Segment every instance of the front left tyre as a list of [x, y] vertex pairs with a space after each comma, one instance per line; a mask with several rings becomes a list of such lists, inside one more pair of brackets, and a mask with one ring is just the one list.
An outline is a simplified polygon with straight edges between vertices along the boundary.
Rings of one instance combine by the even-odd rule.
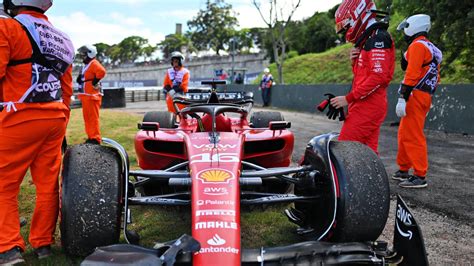
[[91, 144], [80, 144], [68, 149], [64, 157], [62, 174], [60, 219], [61, 241], [63, 249], [67, 254], [77, 256], [85, 256], [93, 252], [96, 247], [118, 243], [120, 235], [122, 207], [122, 194], [123, 190], [122, 177], [123, 172], [120, 158], [116, 151], [109, 147]]

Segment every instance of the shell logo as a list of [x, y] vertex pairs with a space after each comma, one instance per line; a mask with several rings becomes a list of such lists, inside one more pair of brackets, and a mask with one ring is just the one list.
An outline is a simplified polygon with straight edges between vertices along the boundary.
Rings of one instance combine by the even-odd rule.
[[214, 169], [210, 170], [205, 170], [198, 174], [198, 179], [200, 179], [205, 183], [228, 183], [232, 178], [233, 180], [234, 176], [230, 171], [222, 169]]

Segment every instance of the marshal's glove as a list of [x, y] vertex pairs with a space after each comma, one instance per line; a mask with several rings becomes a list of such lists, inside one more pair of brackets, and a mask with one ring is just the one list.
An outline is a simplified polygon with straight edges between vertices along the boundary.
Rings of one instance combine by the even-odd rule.
[[165, 98], [167, 95], [167, 94], [171, 89], [172, 88], [168, 85], [167, 85], [163, 87], [163, 91]]
[[176, 93], [177, 92], [173, 89], [172, 89], [168, 91], [168, 94], [172, 99]]
[[327, 93], [323, 95], [328, 97], [328, 99], [323, 100], [317, 107], [317, 108], [320, 112], [324, 112], [324, 111], [329, 105], [329, 109], [326, 115], [330, 119], [335, 120], [339, 115], [339, 121], [344, 121], [345, 119], [344, 109], [343, 108], [339, 108], [337, 109], [330, 104], [330, 100], [335, 97], [335, 95], [328, 93]]
[[396, 106], [396, 112], [397, 116], [401, 118], [406, 116], [406, 102], [404, 98], [398, 98], [398, 102]]

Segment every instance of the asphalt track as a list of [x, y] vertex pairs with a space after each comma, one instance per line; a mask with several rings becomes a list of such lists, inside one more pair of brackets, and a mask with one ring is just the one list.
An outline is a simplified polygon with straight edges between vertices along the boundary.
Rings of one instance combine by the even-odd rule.
[[[474, 190], [474, 138], [470, 136], [433, 131], [425, 131], [427, 139], [429, 156], [428, 187], [423, 189], [405, 189], [398, 187], [398, 182], [390, 179], [390, 191], [394, 200], [396, 194], [400, 194], [410, 206], [422, 228], [431, 264], [472, 264], [474, 260], [474, 212], [473, 208]], [[253, 111], [280, 111], [284, 116], [286, 120], [292, 123], [291, 131], [295, 134], [295, 146], [293, 154], [293, 162], [299, 161], [307, 143], [312, 137], [329, 132], [338, 132], [342, 126], [341, 122], [329, 120], [323, 115], [255, 107]], [[395, 161], [397, 150], [397, 128], [385, 125], [381, 129], [379, 144], [379, 154], [385, 166], [389, 176], [398, 169]], [[166, 110], [164, 101], [127, 103], [127, 107], [119, 109], [123, 111], [142, 114], [148, 111]], [[393, 209], [382, 238], [390, 242], [393, 229], [389, 224], [393, 224]]]

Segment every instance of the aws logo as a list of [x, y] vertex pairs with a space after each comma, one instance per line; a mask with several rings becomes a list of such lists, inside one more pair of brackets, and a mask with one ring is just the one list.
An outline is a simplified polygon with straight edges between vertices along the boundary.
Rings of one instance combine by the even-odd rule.
[[234, 174], [231, 172], [227, 170], [221, 169], [214, 169], [210, 170], [206, 170], [202, 171], [197, 175], [199, 179], [203, 181], [203, 183], [229, 183], [230, 180], [234, 178]]
[[205, 187], [204, 190], [204, 194], [214, 196], [226, 195], [229, 194], [227, 188], [219, 187]]

